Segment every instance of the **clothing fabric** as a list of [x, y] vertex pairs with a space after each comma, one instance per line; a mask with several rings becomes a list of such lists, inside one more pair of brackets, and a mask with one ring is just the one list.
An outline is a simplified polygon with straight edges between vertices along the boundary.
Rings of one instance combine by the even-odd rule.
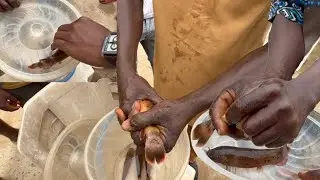
[[270, 25], [268, 21], [268, 14], [270, 7], [270, 1], [260, 0], [196, 0], [154, 0], [155, 33], [156, 39], [154, 65], [154, 85], [156, 90], [160, 96], [166, 99], [175, 99], [184, 96], [208, 83], [231, 67], [246, 54], [260, 47], [264, 44]]
[[142, 45], [148, 57], [149, 62], [150, 62], [152, 67], [153, 67], [154, 51], [155, 37], [155, 33], [154, 18], [147, 18], [149, 19], [144, 19], [143, 24], [143, 32], [142, 36], [140, 40], [140, 42]]
[[144, 19], [146, 19], [154, 17], [153, 6], [153, 0], [144, 0], [143, 5]]
[[151, 65], [152, 68], [153, 66], [154, 51], [154, 47], [155, 41], [154, 39], [149, 39], [147, 40], [143, 40], [140, 42], [144, 49], [148, 57], [148, 59]]
[[21, 82], [0, 82], [0, 88], [3, 89], [7, 90], [11, 89], [15, 89], [20, 88], [29, 84], [31, 83]]
[[304, 8], [307, 7], [316, 6], [320, 6], [320, 1], [316, 0], [274, 0], [271, 2], [271, 6], [269, 16], [269, 21], [271, 21], [272, 22], [276, 16], [277, 15], [281, 14], [282, 15], [291, 21], [296, 22], [300, 24], [303, 24], [304, 18]]
[[291, 21], [296, 22], [300, 24], [303, 24], [303, 19], [304, 5], [299, 2], [293, 1], [278, 0], [274, 0], [271, 4], [271, 6], [269, 16], [269, 21], [271, 21], [272, 22], [276, 16], [277, 15], [281, 14], [282, 15]]
[[[262, 0], [158, 0], [154, 0], [155, 36], [154, 81], [154, 85], [155, 89], [160, 96], [165, 99], [176, 99], [186, 95], [196, 90], [215, 79], [222, 73], [229, 69], [239, 60], [248, 53], [262, 46], [266, 39], [270, 26], [268, 19], [268, 14], [270, 7], [270, 1]], [[199, 180], [203, 177], [202, 173], [204, 173], [206, 179], [224, 179], [224, 177], [199, 161]], [[191, 153], [192, 160], [196, 154]], [[194, 119], [189, 124], [193, 124]]]

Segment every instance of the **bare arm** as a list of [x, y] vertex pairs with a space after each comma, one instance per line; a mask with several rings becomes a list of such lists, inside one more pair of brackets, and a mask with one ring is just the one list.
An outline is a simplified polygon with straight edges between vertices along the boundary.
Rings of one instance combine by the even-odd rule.
[[142, 34], [143, 22], [143, 0], [119, 0], [118, 3], [118, 57], [117, 61], [118, 75], [120, 79], [125, 79], [132, 74], [136, 73], [136, 68], [137, 50], [140, 38]]
[[[124, 112], [126, 118], [129, 114], [135, 101], [143, 99], [147, 99], [155, 103], [161, 99], [156, 93], [146, 80], [139, 76], [136, 71], [137, 50], [140, 39], [142, 34], [143, 24], [143, 0], [118, 0], [118, 47], [117, 66], [118, 84], [120, 107]], [[119, 118], [121, 124], [121, 118]]]
[[[302, 27], [308, 29], [303, 32], [301, 26], [288, 21], [284, 17], [280, 16], [275, 20], [271, 35], [271, 42], [268, 44], [250, 53], [241, 60], [232, 68], [218, 77], [217, 79], [181, 99], [185, 103], [187, 107], [193, 107], [188, 109], [188, 113], [190, 118], [199, 113], [209, 108], [213, 100], [215, 100], [222, 90], [231, 84], [245, 77], [252, 76], [261, 76], [262, 78], [273, 77], [284, 79], [290, 79], [296, 69], [303, 58], [303, 51], [308, 52], [314, 43], [316, 42], [320, 35], [320, 11], [309, 9], [306, 13], [305, 23]], [[289, 32], [285, 29], [289, 27], [293, 30]], [[266, 62], [273, 65], [268, 67], [267, 68]], [[304, 50], [304, 41], [307, 46]], [[277, 24], [282, 26], [276, 26]], [[274, 46], [269, 48], [268, 46]]]

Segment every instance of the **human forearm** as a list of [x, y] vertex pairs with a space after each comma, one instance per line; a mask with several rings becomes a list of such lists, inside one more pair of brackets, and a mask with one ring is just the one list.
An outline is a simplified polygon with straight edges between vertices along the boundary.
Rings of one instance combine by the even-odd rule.
[[118, 18], [117, 16], [118, 23], [118, 51], [117, 64], [118, 76], [121, 78], [126, 78], [127, 76], [136, 72], [137, 49], [142, 32], [143, 22], [143, 0], [118, 0]]
[[320, 35], [320, 12], [318, 7], [312, 7], [307, 9], [306, 9], [304, 13], [305, 22], [303, 26], [304, 35], [305, 43], [305, 48], [307, 54], [318, 39], [319, 39]]
[[[290, 79], [301, 61], [302, 61], [305, 54], [304, 49], [304, 38], [307, 44], [314, 44], [318, 38], [313, 38], [319, 35], [320, 29], [312, 29], [310, 21], [316, 21], [309, 18], [303, 26], [309, 29], [309, 31], [303, 34], [301, 25], [289, 21], [281, 16], [275, 20], [274, 24], [282, 23], [282, 21], [287, 21], [281, 28], [285, 27], [284, 33], [286, 33], [284, 41], [283, 37], [279, 38], [279, 30], [284, 30], [275, 26], [272, 31], [274, 40], [283, 40], [283, 41], [278, 42], [276, 41], [271, 42], [270, 46], [274, 46], [269, 48], [267, 45], [251, 53], [229, 70], [211, 83], [184, 97], [182, 100], [194, 108], [188, 112], [193, 116], [208, 108], [222, 90], [233, 83], [247, 76], [260, 76], [264, 78], [272, 77], [284, 79]], [[318, 14], [315, 12], [306, 12], [312, 15]], [[294, 40], [289, 38], [293, 35], [297, 36]], [[306, 53], [310, 50], [311, 46], [306, 48]], [[273, 59], [270, 53], [270, 48], [273, 53]], [[291, 33], [287, 32], [290, 27]]]
[[197, 114], [209, 108], [212, 103], [223, 90], [228, 86], [243, 78], [255, 76], [258, 77], [260, 76], [263, 77], [263, 71], [265, 64], [265, 62], [268, 57], [268, 45], [266, 45], [250, 53], [237, 63], [231, 68], [226, 72], [222, 74], [217, 78], [210, 83], [191, 93], [179, 99], [183, 105], [189, 109], [184, 113], [189, 113], [186, 115], [190, 118], [194, 117]]
[[286, 80], [291, 79], [292, 75], [300, 63], [303, 59], [305, 52], [304, 47], [304, 41], [303, 30], [302, 25], [291, 21], [281, 15], [277, 15], [273, 23], [272, 28], [270, 33], [269, 44], [269, 57], [267, 61], [265, 72], [267, 77], [274, 77], [275, 72], [277, 74], [276, 76]]
[[294, 80], [296, 83], [298, 88], [303, 88], [303, 89], [305, 92], [305, 99], [311, 103], [311, 104], [316, 105], [320, 100], [320, 81], [316, 79], [319, 77], [320, 77], [320, 60], [316, 61], [312, 67], [301, 75], [296, 79]]

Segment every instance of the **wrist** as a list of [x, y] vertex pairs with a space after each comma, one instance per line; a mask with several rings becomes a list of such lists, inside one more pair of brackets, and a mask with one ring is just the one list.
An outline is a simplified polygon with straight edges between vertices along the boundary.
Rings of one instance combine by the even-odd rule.
[[188, 124], [190, 120], [200, 113], [208, 109], [211, 105], [213, 101], [214, 100], [207, 96], [197, 96], [197, 94], [195, 93], [193, 93], [179, 99], [178, 101], [180, 105], [178, 106], [183, 107], [180, 109], [183, 109], [182, 114], [184, 114], [186, 120], [187, 120], [186, 124]]
[[295, 80], [296, 83], [300, 85], [301, 88], [301, 92], [308, 95], [313, 102], [313, 103], [317, 104], [320, 100], [320, 81], [316, 79], [320, 76], [320, 62], [318, 59], [313, 65], [312, 67], [302, 74], [298, 76]]
[[181, 99], [175, 100], [173, 100], [173, 101], [175, 105], [175, 112], [181, 117], [177, 118], [182, 121], [180, 123], [179, 121], [180, 127], [185, 127], [198, 113], [196, 113], [195, 109], [195, 105], [191, 106], [189, 100], [182, 98]]
[[320, 100], [320, 94], [319, 90], [320, 88], [320, 84], [318, 83], [314, 83], [314, 81], [313, 80], [306, 77], [299, 77], [296, 79], [292, 80], [294, 84], [294, 87], [292, 87], [296, 89], [301, 93], [299, 93], [301, 97], [301, 100], [305, 102], [305, 108], [309, 109], [310, 107], [310, 110], [313, 109]]

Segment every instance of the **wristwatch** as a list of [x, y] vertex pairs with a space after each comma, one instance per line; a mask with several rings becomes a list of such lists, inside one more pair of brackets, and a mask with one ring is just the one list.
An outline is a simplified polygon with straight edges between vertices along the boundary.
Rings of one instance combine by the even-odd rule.
[[116, 56], [117, 54], [117, 33], [111, 32], [110, 35], [105, 38], [103, 45], [102, 52], [102, 56], [105, 57]]

